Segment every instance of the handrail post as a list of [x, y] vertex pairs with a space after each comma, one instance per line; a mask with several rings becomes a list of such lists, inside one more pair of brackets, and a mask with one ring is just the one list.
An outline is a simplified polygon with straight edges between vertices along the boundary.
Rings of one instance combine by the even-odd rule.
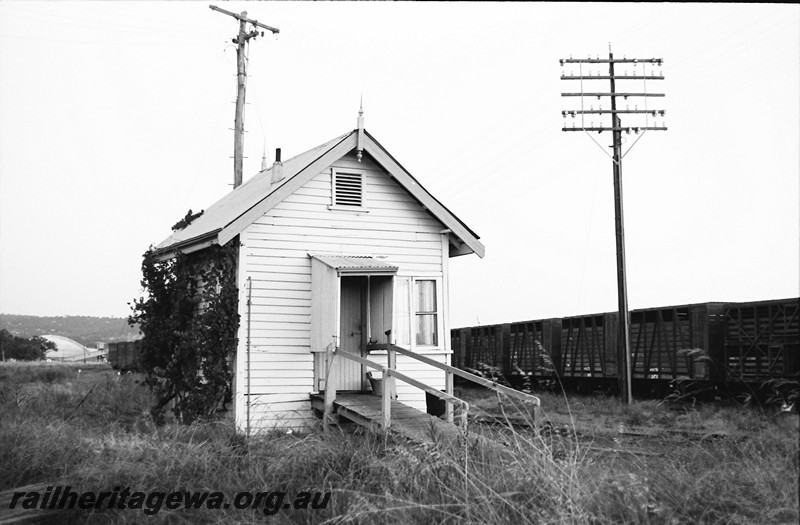
[[327, 431], [333, 417], [333, 405], [336, 399], [336, 389], [337, 391], [336, 379], [338, 376], [338, 369], [334, 344], [330, 343], [326, 348], [326, 364], [327, 374], [325, 384], [324, 406], [323, 425], [324, 430]]
[[[387, 344], [387, 368], [391, 370], [397, 370], [397, 354], [391, 344]], [[396, 394], [395, 387], [396, 385], [394, 376], [389, 383], [391, 387], [390, 392], [390, 398], [392, 399], [396, 398]]]
[[[446, 370], [446, 380], [445, 391], [449, 396], [454, 396], [454, 377], [452, 373]], [[446, 401], [445, 406], [445, 411], [446, 421], [453, 423], [454, 419], [454, 407], [452, 403]]]
[[388, 367], [383, 375], [382, 381], [381, 404], [382, 423], [381, 424], [383, 430], [388, 431], [391, 426], [391, 404], [394, 378], [390, 375]]
[[534, 430], [538, 435], [542, 428], [541, 413], [541, 409], [540, 405], [533, 405], [533, 422]]

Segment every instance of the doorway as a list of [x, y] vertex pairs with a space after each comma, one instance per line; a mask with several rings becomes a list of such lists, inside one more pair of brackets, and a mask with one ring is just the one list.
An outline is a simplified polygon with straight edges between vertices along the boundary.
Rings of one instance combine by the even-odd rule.
[[[340, 303], [339, 350], [366, 358], [366, 347], [368, 340], [367, 319], [365, 314], [367, 307], [366, 303], [368, 278], [364, 276], [341, 278]], [[366, 374], [362, 372], [362, 365], [351, 360], [345, 359], [340, 359], [338, 385], [340, 390], [365, 390]]]

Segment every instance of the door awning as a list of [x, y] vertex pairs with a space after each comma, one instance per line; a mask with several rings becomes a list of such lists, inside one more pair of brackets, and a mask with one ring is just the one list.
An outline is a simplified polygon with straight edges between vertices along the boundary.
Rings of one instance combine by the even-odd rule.
[[376, 258], [367, 256], [330, 255], [316, 254], [309, 254], [311, 257], [336, 270], [340, 276], [345, 275], [351, 276], [358, 275], [393, 275], [397, 273], [398, 267], [387, 263]]

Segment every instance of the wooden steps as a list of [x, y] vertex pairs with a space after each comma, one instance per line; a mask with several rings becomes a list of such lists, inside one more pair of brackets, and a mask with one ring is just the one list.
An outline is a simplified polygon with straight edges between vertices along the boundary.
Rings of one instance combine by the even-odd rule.
[[[461, 430], [456, 425], [396, 401], [392, 401], [391, 408], [392, 419], [390, 432], [416, 442], [423, 443], [440, 443], [453, 446], [459, 444], [462, 436]], [[366, 393], [348, 393], [338, 392], [334, 404], [334, 413], [337, 418], [344, 418], [367, 428], [380, 429], [379, 422], [381, 418], [381, 397]], [[324, 410], [324, 394], [311, 394], [312, 407], [321, 414]]]

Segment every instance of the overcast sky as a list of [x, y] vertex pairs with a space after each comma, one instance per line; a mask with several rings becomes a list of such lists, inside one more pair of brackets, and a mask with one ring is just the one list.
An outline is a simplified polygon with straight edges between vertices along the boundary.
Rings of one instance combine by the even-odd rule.
[[[648, 104], [666, 109], [668, 131], [645, 133], [622, 161], [630, 308], [722, 301], [751, 301], [799, 296], [800, 280], [800, 6], [755, 4], [369, 3], [216, 3], [281, 30], [279, 35], [255, 39], [250, 48], [244, 179], [258, 172], [263, 150], [281, 147], [286, 159], [354, 128], [362, 92], [367, 128], [423, 185], [480, 235], [488, 254], [451, 259], [451, 316], [453, 327], [604, 312], [616, 310], [615, 239], [610, 134], [563, 133], [561, 110], [576, 102], [559, 96], [576, 86], [560, 79], [559, 58], [607, 57], [610, 44], [616, 56], [663, 59], [664, 80], [647, 83], [647, 90], [665, 92], [667, 97]], [[127, 316], [129, 301], [140, 295], [140, 257], [150, 244], [161, 242], [187, 210], [204, 209], [231, 189], [236, 52], [231, 40], [239, 27], [234, 19], [209, 9], [209, 2], [0, 2], [0, 312], [8, 314]], [[625, 150], [638, 137], [626, 136]]]

